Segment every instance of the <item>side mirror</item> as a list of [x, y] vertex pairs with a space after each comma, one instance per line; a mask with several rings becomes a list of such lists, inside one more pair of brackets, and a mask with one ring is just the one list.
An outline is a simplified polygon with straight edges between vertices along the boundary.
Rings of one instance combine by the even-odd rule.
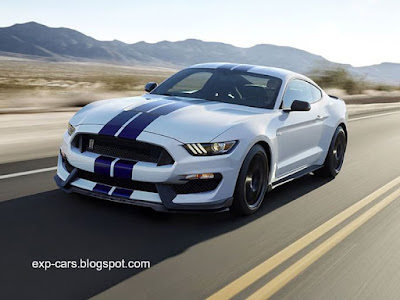
[[158, 85], [156, 82], [150, 82], [145, 85], [145, 90], [146, 92], [150, 92], [155, 89]]
[[294, 100], [290, 108], [291, 109], [285, 109], [283, 110], [287, 112], [294, 111], [308, 111], [312, 108], [311, 107], [310, 103], [306, 102], [307, 101]]

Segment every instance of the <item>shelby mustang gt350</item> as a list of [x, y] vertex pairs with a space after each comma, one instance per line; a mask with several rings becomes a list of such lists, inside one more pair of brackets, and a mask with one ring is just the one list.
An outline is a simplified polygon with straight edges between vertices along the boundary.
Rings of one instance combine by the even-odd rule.
[[278, 185], [311, 172], [317, 175], [335, 177], [342, 167], [347, 141], [347, 113], [344, 101], [327, 94], [315, 83], [305, 76], [282, 69], [238, 64], [213, 63], [195, 65], [179, 72], [159, 85], [152, 83], [147, 84], [145, 89], [148, 93], [138, 97], [99, 101], [89, 104], [73, 116], [63, 137], [58, 163], [56, 182], [63, 190], [80, 193], [104, 199], [170, 211], [187, 210], [224, 210], [228, 208], [239, 214], [249, 214], [255, 212], [263, 201], [266, 192]]

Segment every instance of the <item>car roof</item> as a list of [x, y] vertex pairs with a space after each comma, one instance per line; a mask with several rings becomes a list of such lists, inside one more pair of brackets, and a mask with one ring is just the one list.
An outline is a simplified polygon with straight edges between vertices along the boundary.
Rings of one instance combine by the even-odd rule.
[[191, 68], [203, 68], [214, 69], [221, 68], [229, 70], [241, 70], [257, 74], [273, 76], [281, 79], [285, 81], [289, 80], [294, 77], [304, 79], [313, 82], [309, 78], [301, 74], [290, 71], [285, 69], [272, 67], [261, 66], [244, 64], [228, 63], [216, 62], [218, 63], [206, 63], [198, 64], [188, 67]]

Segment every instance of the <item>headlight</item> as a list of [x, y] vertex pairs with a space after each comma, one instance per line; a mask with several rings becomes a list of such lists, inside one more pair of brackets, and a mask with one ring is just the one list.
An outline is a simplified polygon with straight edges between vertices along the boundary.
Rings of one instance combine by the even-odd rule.
[[191, 154], [197, 156], [205, 156], [216, 155], [225, 154], [232, 150], [237, 142], [238, 141], [227, 141], [227, 142], [205, 143], [197, 143], [185, 144], [184, 146], [187, 151]]
[[68, 124], [68, 134], [71, 135], [75, 132], [75, 127], [69, 123]]

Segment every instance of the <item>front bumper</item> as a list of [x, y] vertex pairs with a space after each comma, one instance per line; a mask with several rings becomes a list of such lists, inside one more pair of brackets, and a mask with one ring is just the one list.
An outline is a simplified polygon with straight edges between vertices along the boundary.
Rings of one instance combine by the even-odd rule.
[[[231, 153], [223, 156], [199, 157], [192, 156], [183, 148], [182, 144], [172, 139], [154, 134], [143, 132], [140, 137], [141, 141], [162, 146], [171, 154], [175, 161], [173, 165], [161, 166], [147, 162], [137, 162], [134, 166], [131, 180], [139, 182], [155, 184], [156, 190], [151, 192], [138, 189], [127, 191], [116, 184], [108, 187], [104, 190], [97, 188], [104, 185], [94, 181], [80, 178], [79, 172], [94, 173], [94, 162], [99, 155], [91, 152], [80, 152], [70, 144], [74, 137], [70, 137], [67, 133], [64, 135], [61, 150], [64, 154], [65, 158], [59, 155], [57, 173], [55, 180], [59, 187], [68, 192], [74, 192], [108, 200], [153, 208], [158, 211], [197, 210], [223, 210], [231, 205], [236, 181], [242, 160], [240, 153], [240, 147]], [[221, 174], [222, 178], [217, 187], [213, 190], [205, 192], [177, 194], [171, 186], [182, 183], [182, 176], [192, 174], [199, 174], [202, 173], [216, 173]], [[102, 127], [97, 125], [80, 125], [74, 135], [81, 133], [95, 133]], [[66, 170], [65, 159], [70, 166], [78, 170], [77, 174], [71, 177], [71, 169]]]
[[61, 179], [57, 174], [54, 178], [57, 185], [64, 191], [69, 193], [73, 192], [81, 194], [88, 196], [110, 201], [127, 204], [144, 207], [148, 207], [153, 209], [157, 211], [165, 212], [182, 211], [201, 211], [205, 210], [210, 211], [222, 211], [232, 205], [233, 198], [224, 199], [221, 201], [217, 201], [213, 203], [190, 205], [181, 204], [177, 206], [173, 206], [172, 208], [168, 208], [168, 203], [156, 203], [148, 201], [137, 199], [114, 196], [106, 194], [97, 193], [92, 191], [81, 188], [76, 187], [61, 180]]

